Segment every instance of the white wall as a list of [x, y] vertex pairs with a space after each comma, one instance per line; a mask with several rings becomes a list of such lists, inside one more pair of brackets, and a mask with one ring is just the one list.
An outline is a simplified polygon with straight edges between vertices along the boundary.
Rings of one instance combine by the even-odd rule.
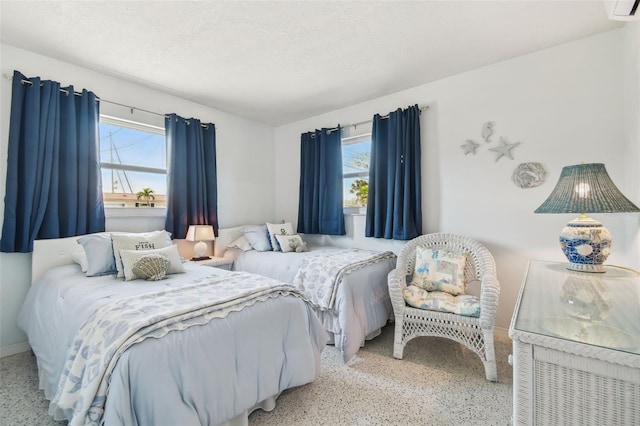
[[[220, 227], [228, 227], [249, 223], [260, 223], [274, 218], [274, 166], [272, 162], [263, 160], [273, 156], [273, 127], [251, 121], [112, 77], [2, 44], [0, 48], [2, 74], [12, 76], [14, 68], [29, 77], [38, 76], [60, 82], [64, 86], [73, 84], [76, 90], [87, 88], [103, 99], [163, 114], [174, 112], [186, 118], [191, 117], [216, 124], [217, 132], [218, 210]], [[15, 319], [30, 284], [31, 254], [14, 254], [0, 253], [0, 349], [5, 356], [17, 346], [22, 349], [25, 336], [15, 325]], [[11, 92], [11, 81], [3, 78], [0, 83], [0, 197], [3, 201], [0, 205], [0, 226], [3, 220]], [[162, 117], [138, 111], [131, 114], [129, 109], [102, 102], [100, 113], [159, 126], [164, 126]], [[113, 221], [108, 227], [118, 226], [121, 222]], [[154, 228], [159, 220], [153, 218]]]
[[[624, 59], [622, 71], [623, 83], [623, 114], [625, 134], [625, 183], [620, 188], [636, 205], [640, 206], [640, 154], [640, 95], [640, 21], [626, 23], [623, 29], [624, 37], [623, 43]], [[626, 233], [628, 240], [630, 259], [637, 259], [640, 263], [640, 235], [637, 231], [640, 221], [640, 215], [627, 215]]]
[[[504, 329], [508, 328], [527, 262], [531, 258], [555, 261], [566, 261], [557, 243], [560, 230], [573, 215], [537, 215], [533, 213], [553, 189], [563, 166], [587, 162], [604, 162], [613, 180], [623, 186], [634, 203], [639, 204], [637, 163], [638, 135], [626, 138], [624, 122], [624, 90], [620, 69], [629, 61], [624, 55], [634, 56], [637, 65], [638, 49], [623, 49], [628, 36], [623, 28], [541, 51], [458, 75], [391, 95], [276, 128], [275, 134], [276, 188], [276, 216], [296, 223], [299, 172], [297, 167], [287, 167], [287, 159], [298, 159], [300, 133], [318, 128], [369, 121], [375, 113], [385, 114], [400, 107], [416, 104], [430, 106], [421, 116], [423, 192], [423, 232], [447, 232], [464, 234], [485, 243], [496, 258], [501, 289], [497, 326]], [[594, 215], [610, 229], [614, 239], [613, 251], [608, 263], [640, 268], [640, 257], [633, 255], [631, 239], [638, 241], [640, 221], [627, 215]], [[521, 189], [511, 182], [512, 171], [521, 162], [541, 162], [549, 173], [544, 185], [530, 189]], [[348, 237], [332, 238], [341, 244], [363, 247], [386, 247], [397, 252], [401, 243], [363, 238], [363, 217], [349, 217], [350, 227]], [[494, 140], [501, 136], [522, 144], [512, 151], [515, 160], [503, 158], [496, 162], [494, 153], [487, 150], [496, 143], [487, 144], [481, 141], [481, 127], [487, 121], [496, 122]], [[481, 144], [476, 155], [465, 155], [460, 147], [467, 139], [474, 139]], [[370, 126], [362, 126], [349, 130], [353, 135], [370, 130]], [[635, 160], [626, 159], [625, 151], [635, 153]], [[631, 93], [637, 101], [637, 84]], [[637, 126], [637, 107], [633, 125]]]
[[[368, 121], [376, 113], [384, 113], [416, 103], [430, 107], [422, 113], [423, 161], [423, 232], [452, 232], [465, 234], [484, 242], [496, 257], [502, 289], [497, 326], [507, 329], [528, 258], [565, 261], [557, 243], [558, 233], [571, 215], [536, 215], [532, 213], [553, 188], [563, 166], [583, 162], [605, 162], [613, 180], [634, 203], [640, 204], [640, 83], [640, 23], [627, 23], [624, 28], [507, 61], [343, 109], [273, 129], [266, 126], [114, 78], [0, 44], [3, 74], [11, 75], [13, 70], [92, 90], [104, 99], [163, 113], [173, 112], [217, 123], [218, 144], [219, 219], [221, 227], [283, 219], [297, 222], [299, 134], [315, 128]], [[31, 255], [0, 253], [0, 356], [23, 344], [25, 337], [15, 326], [15, 319], [30, 282]], [[640, 269], [640, 215], [594, 215], [610, 229], [614, 238], [613, 252], [608, 262]], [[364, 216], [348, 216], [346, 237], [320, 237], [335, 244], [399, 251], [403, 242], [364, 238]], [[4, 199], [11, 82], [2, 78], [0, 85], [0, 198]], [[481, 125], [488, 120], [496, 122], [496, 134], [523, 143], [513, 150], [515, 161], [496, 158], [480, 140]], [[550, 173], [544, 186], [526, 190], [513, 186], [509, 177], [518, 163], [540, 161]], [[102, 104], [103, 113], [162, 126], [156, 116]], [[476, 156], [464, 155], [459, 146], [470, 137], [482, 143]], [[364, 125], [347, 129], [354, 135], [371, 129]]]

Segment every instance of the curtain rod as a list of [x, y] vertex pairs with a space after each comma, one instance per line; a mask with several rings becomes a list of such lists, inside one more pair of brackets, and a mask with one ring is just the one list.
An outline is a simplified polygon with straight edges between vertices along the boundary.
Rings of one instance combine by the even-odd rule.
[[[352, 128], [356, 129], [358, 125], [366, 124], [368, 123], [372, 123], [373, 120], [368, 120], [364, 121], [351, 124], [348, 124], [340, 127], [341, 128], [354, 127]], [[333, 132], [338, 130], [339, 127], [338, 127], [333, 128], [327, 129], [327, 134], [329, 134]], [[426, 105], [422, 107], [419, 107], [419, 111], [420, 113], [424, 110], [428, 109], [429, 107], [430, 106]], [[381, 115], [381, 119], [387, 119], [389, 118], [389, 114], [382, 116]], [[314, 138], [316, 134], [312, 134], [311, 137]]]
[[[136, 110], [163, 117], [165, 118], [169, 118], [168, 115], [132, 106], [131, 106], [116, 102], [107, 100], [96, 96], [96, 102], [102, 102], [107, 103], [119, 106], [130, 109], [132, 115], [134, 110]], [[21, 82], [23, 84], [33, 85], [33, 81], [22, 79]], [[9, 80], [13, 80], [13, 77], [3, 73], [2, 77]], [[59, 90], [67, 96], [70, 92], [61, 87]], [[82, 93], [74, 91], [74, 95], [78, 96], [82, 95]], [[208, 124], [201, 123], [201, 127], [208, 128]], [[190, 124], [190, 120], [186, 120], [187, 124]], [[213, 124], [215, 128], [215, 124], [211, 123]]]
[[[365, 121], [359, 122], [342, 126], [340, 126], [344, 128], [349, 127], [354, 127], [354, 130], [359, 125], [370, 123], [374, 120], [367, 120]], [[418, 108], [420, 113], [424, 110], [428, 109], [429, 107], [430, 106], [426, 105]], [[381, 119], [387, 119], [389, 118], [389, 114], [383, 116], [381, 116]], [[328, 129], [331, 131], [334, 131], [338, 129], [336, 128], [332, 129]]]

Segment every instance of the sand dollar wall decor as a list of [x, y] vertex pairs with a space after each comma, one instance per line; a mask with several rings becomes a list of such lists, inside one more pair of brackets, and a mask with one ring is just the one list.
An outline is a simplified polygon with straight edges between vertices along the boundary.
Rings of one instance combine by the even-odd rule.
[[545, 180], [547, 173], [542, 164], [535, 162], [528, 162], [526, 163], [522, 163], [517, 166], [514, 171], [512, 177], [513, 182], [520, 188], [532, 188], [541, 185]]

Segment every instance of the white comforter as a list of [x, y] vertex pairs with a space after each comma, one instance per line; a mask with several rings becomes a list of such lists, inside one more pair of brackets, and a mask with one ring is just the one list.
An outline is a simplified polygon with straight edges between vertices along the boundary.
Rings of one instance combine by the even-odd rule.
[[[341, 277], [332, 300], [332, 307], [328, 310], [315, 305], [314, 310], [322, 322], [325, 329], [331, 333], [333, 342], [342, 354], [344, 362], [348, 362], [354, 356], [365, 341], [378, 335], [381, 329], [393, 315], [393, 311], [389, 296], [387, 277], [388, 273], [395, 268], [396, 256], [387, 257], [383, 256], [375, 262], [351, 271]], [[310, 251], [301, 253], [266, 252], [251, 250], [244, 252], [238, 249], [228, 249], [226, 255], [234, 258], [234, 269], [262, 275], [289, 283], [293, 282], [304, 260], [321, 253], [343, 252], [343, 248], [323, 246], [310, 247]]]
[[[286, 291], [279, 297], [262, 297], [240, 310], [230, 309], [208, 323], [158, 334], [134, 344], [121, 354], [111, 372], [102, 421], [106, 424], [146, 425], [150, 424], [217, 425], [243, 414], [261, 402], [277, 395], [285, 389], [314, 381], [320, 370], [320, 354], [327, 337], [316, 317], [302, 299]], [[34, 284], [19, 315], [18, 324], [26, 332], [38, 362], [41, 384], [48, 399], [56, 394], [61, 377], [73, 378], [65, 364], [74, 353], [74, 343], [77, 332], [91, 315], [105, 305], [105, 300], [120, 301], [143, 296], [155, 288], [173, 291], [198, 278], [229, 273], [208, 267], [186, 264], [187, 274], [170, 275], [168, 279], [157, 282], [136, 281], [122, 282], [112, 276], [85, 278], [76, 265], [63, 266], [50, 271]], [[57, 419], [72, 419], [74, 411], [66, 400], [64, 405], [51, 404], [50, 413]], [[89, 345], [78, 353], [83, 357], [89, 356], [93, 346]], [[75, 403], [75, 408], [85, 407], [80, 398]]]

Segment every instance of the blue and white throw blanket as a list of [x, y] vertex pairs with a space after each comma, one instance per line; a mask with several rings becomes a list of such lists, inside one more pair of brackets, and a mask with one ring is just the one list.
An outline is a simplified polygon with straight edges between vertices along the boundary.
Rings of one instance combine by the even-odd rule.
[[70, 420], [68, 425], [101, 424], [110, 376], [120, 356], [132, 345], [148, 338], [160, 338], [172, 331], [209, 323], [212, 319], [226, 317], [230, 312], [239, 311], [261, 300], [292, 294], [300, 297], [298, 290], [291, 286], [269, 278], [242, 272], [200, 278], [183, 286], [159, 290], [114, 301], [107, 301], [86, 320], [76, 334], [54, 397], [52, 402], [62, 409]]
[[359, 269], [367, 265], [376, 263], [384, 259], [396, 257], [394, 253], [388, 251], [384, 252], [379, 252], [356, 249], [344, 249], [346, 250], [335, 251], [308, 256], [303, 260], [295, 277], [293, 283], [313, 305], [323, 310], [329, 310], [333, 308], [338, 287], [344, 275]]

